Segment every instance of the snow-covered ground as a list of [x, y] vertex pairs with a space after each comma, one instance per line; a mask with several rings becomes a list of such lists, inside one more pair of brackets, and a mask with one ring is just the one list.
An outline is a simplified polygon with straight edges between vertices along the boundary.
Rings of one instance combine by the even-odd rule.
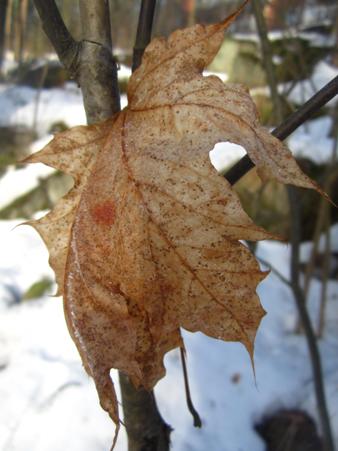
[[[21, 221], [1, 221], [0, 226], [0, 246], [3, 256], [0, 268], [1, 286], [0, 299], [0, 396], [2, 407], [0, 411], [0, 451], [59, 451], [66, 448], [75, 451], [104, 451], [109, 449], [113, 432], [112, 424], [97, 402], [94, 385], [84, 372], [78, 355], [66, 329], [61, 298], [49, 297], [18, 303], [20, 296], [30, 285], [43, 276], [52, 276], [47, 261], [47, 253], [40, 239], [33, 229], [27, 226], [14, 227]], [[304, 337], [292, 334], [297, 317], [290, 289], [273, 272], [258, 288], [262, 303], [267, 312], [257, 335], [255, 357], [257, 381], [256, 387], [249, 357], [241, 345], [214, 340], [199, 334], [185, 333], [191, 387], [195, 403], [202, 417], [203, 429], [194, 429], [185, 402], [181, 369], [178, 353], [174, 350], [166, 358], [167, 375], [155, 389], [161, 413], [174, 429], [172, 436], [174, 451], [220, 451], [263, 451], [265, 446], [252, 427], [264, 413], [280, 408], [302, 408], [317, 417], [310, 364]], [[326, 334], [320, 344], [325, 372], [326, 390], [336, 437], [338, 441], [338, 331], [336, 326], [338, 319], [338, 282], [329, 284], [329, 296]], [[272, 264], [287, 278], [290, 249], [287, 245], [273, 242], [264, 242], [259, 244], [258, 255]], [[315, 318], [318, 307], [319, 282], [313, 282], [309, 304]], [[116, 450], [123, 451], [127, 450], [125, 434], [122, 429]]]
[[[52, 277], [46, 249], [35, 231], [27, 226], [16, 227], [21, 221], [0, 221], [0, 396], [2, 408], [0, 412], [0, 451], [59, 451], [65, 449], [73, 451], [105, 451], [109, 449], [113, 434], [113, 426], [106, 414], [99, 407], [93, 382], [86, 376], [75, 348], [66, 330], [61, 299], [45, 296], [36, 300], [19, 302], [24, 292], [35, 282], [45, 276]], [[195, 404], [202, 417], [203, 429], [194, 429], [185, 402], [183, 380], [178, 352], [173, 351], [166, 358], [167, 375], [155, 389], [160, 409], [166, 421], [174, 428], [172, 439], [174, 451], [264, 451], [264, 445], [252, 426], [266, 413], [281, 408], [302, 408], [317, 418], [311, 370], [304, 336], [292, 334], [297, 318], [294, 302], [289, 288], [272, 272], [258, 288], [262, 303], [267, 312], [257, 335], [255, 357], [257, 384], [256, 386], [249, 357], [241, 345], [214, 340], [199, 334], [184, 333], [187, 350], [191, 388]], [[70, 126], [85, 122], [81, 96], [75, 85], [69, 84], [63, 89], [42, 90], [38, 110], [38, 133], [41, 140], [32, 146], [33, 152], [51, 138], [46, 134], [52, 124], [61, 120]], [[338, 282], [329, 282], [326, 333], [320, 344], [325, 372], [325, 384], [335, 436], [338, 443], [338, 307]], [[330, 119], [320, 118], [297, 130], [290, 140], [290, 146], [296, 154], [307, 156], [319, 162], [327, 161], [332, 152], [332, 140], [328, 137]], [[0, 88], [0, 124], [31, 124], [36, 98], [35, 89], [2, 86]], [[37, 185], [38, 178], [49, 174], [51, 170], [37, 164], [17, 171], [10, 169], [0, 181], [0, 207]], [[258, 255], [270, 263], [288, 279], [289, 273], [290, 249], [287, 245], [273, 242], [265, 242], [258, 245]], [[220, 145], [221, 150], [213, 154], [213, 162], [220, 169], [242, 155], [244, 150], [233, 145], [226, 156], [224, 145]], [[320, 284], [315, 280], [311, 286], [309, 304], [313, 320], [317, 318]], [[123, 427], [115, 450], [123, 451], [127, 449], [125, 433]], [[332, 245], [338, 249], [337, 227], [332, 230]], [[302, 256], [308, 255], [310, 243], [303, 246]]]

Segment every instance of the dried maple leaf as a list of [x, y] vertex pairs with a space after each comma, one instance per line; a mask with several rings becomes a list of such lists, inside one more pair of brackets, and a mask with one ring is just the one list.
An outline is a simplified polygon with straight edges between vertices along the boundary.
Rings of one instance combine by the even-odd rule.
[[46, 217], [32, 224], [41, 234], [49, 249], [51, 264], [55, 271], [60, 292], [63, 296], [66, 320], [87, 372], [94, 378], [101, 403], [118, 427], [119, 417], [115, 392], [109, 373], [113, 367], [127, 374], [135, 386], [151, 389], [164, 374], [163, 357], [167, 351], [183, 345], [179, 327], [192, 331], [201, 331], [212, 337], [243, 343], [252, 357], [255, 334], [264, 313], [256, 293], [257, 284], [265, 277], [251, 253], [239, 240], [259, 240], [272, 237], [269, 233], [256, 226], [242, 209], [238, 198], [227, 181], [216, 173], [209, 160], [209, 152], [218, 141], [229, 141], [242, 145], [256, 165], [261, 175], [312, 189], [314, 183], [301, 172], [287, 148], [259, 125], [255, 107], [246, 89], [238, 85], [225, 84], [215, 76], [203, 77], [201, 72], [212, 60], [222, 43], [224, 30], [235, 17], [236, 13], [219, 24], [207, 26], [199, 25], [175, 32], [167, 39], [154, 39], [145, 51], [142, 64], [131, 77], [128, 87], [129, 107], [104, 124], [85, 127], [78, 127], [57, 135], [44, 149], [30, 158], [29, 162], [42, 162], [72, 175], [75, 181], [74, 188]]

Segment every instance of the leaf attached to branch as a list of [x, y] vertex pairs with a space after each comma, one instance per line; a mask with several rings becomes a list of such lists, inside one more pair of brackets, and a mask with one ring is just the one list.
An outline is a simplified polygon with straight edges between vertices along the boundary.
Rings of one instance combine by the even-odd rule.
[[314, 189], [314, 183], [302, 173], [287, 148], [259, 125], [255, 107], [246, 89], [238, 85], [225, 84], [215, 76], [204, 77], [201, 72], [212, 61], [222, 42], [224, 30], [235, 17], [237, 13], [217, 25], [197, 26], [175, 32], [167, 39], [154, 39], [145, 51], [142, 64], [131, 77], [128, 88], [128, 107], [106, 123], [87, 127], [78, 127], [57, 135], [44, 149], [30, 158], [29, 162], [41, 162], [73, 175], [75, 186], [47, 216], [32, 224], [42, 236], [49, 249], [51, 265], [55, 271], [60, 293], [64, 298], [66, 320], [87, 372], [94, 378], [101, 404], [118, 426], [119, 420], [116, 396], [109, 372], [111, 368], [116, 368], [128, 375], [135, 386], [150, 390], [165, 373], [162, 357], [171, 349], [183, 346], [180, 330], [200, 331], [214, 338], [243, 343], [252, 359], [256, 332], [264, 313], [256, 293], [256, 287], [265, 276], [252, 254], [239, 240], [260, 240], [274, 237], [253, 223], [244, 211], [236, 194], [226, 180], [217, 174], [209, 159], [209, 152], [217, 142], [228, 141], [244, 146], [262, 176]]

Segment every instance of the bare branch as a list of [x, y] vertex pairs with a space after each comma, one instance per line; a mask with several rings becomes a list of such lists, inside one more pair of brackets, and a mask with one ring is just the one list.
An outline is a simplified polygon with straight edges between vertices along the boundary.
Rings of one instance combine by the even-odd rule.
[[111, 51], [112, 47], [111, 32], [110, 22], [109, 3], [107, 0], [103, 0], [99, 2], [93, 1], [79, 0], [81, 23], [83, 24], [82, 31], [82, 35], [84, 40], [99, 44]]
[[[290, 116], [271, 133], [280, 140], [285, 139], [322, 107], [338, 94], [338, 75], [312, 97], [298, 110]], [[254, 167], [254, 164], [248, 156], [246, 155], [228, 171], [224, 176], [231, 184], [234, 184], [250, 170]]]
[[[171, 428], [163, 420], [158, 411], [154, 394], [143, 389], [137, 390], [127, 376], [119, 371], [119, 379], [121, 388], [122, 402], [124, 413], [124, 422], [128, 436], [128, 451], [135, 451], [148, 450], [155, 451], [169, 451], [170, 436]], [[153, 412], [157, 412], [156, 416]]]
[[34, 4], [39, 15], [42, 23], [43, 30], [51, 42], [61, 62], [69, 72], [72, 77], [75, 77], [76, 67], [76, 58], [78, 51], [78, 44], [74, 39], [66, 27], [54, 0], [34, 0]]
[[112, 54], [112, 49], [109, 4], [107, 0], [79, 0], [82, 23], [82, 31], [84, 39], [81, 43], [80, 62], [80, 68], [77, 79], [82, 89], [88, 124], [107, 119], [120, 110], [120, 97], [118, 88], [117, 65]]
[[156, 4], [156, 0], [142, 0], [139, 18], [137, 31], [134, 49], [133, 56], [133, 61], [132, 70], [134, 71], [141, 63], [142, 58], [144, 51], [146, 47], [149, 43], [151, 39], [151, 35], [153, 20]]

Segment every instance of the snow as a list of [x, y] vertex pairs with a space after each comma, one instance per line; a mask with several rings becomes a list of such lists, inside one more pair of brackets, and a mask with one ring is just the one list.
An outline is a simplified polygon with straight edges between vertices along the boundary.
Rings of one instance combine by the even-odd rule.
[[298, 157], [306, 158], [318, 164], [324, 164], [332, 159], [334, 148], [334, 142], [333, 138], [329, 136], [332, 126], [332, 119], [328, 117], [323, 117], [315, 120], [309, 121], [294, 132], [288, 140], [288, 145], [293, 154]]
[[38, 127], [37, 131], [40, 137], [47, 134], [52, 124], [58, 122], [63, 121], [67, 126], [72, 126], [86, 123], [85, 113], [82, 103], [82, 98], [80, 90], [74, 83], [67, 83], [65, 88], [61, 88], [45, 89], [41, 90], [40, 97], [38, 98], [37, 90], [29, 87], [10, 85], [0, 85], [0, 100], [2, 107], [0, 111], [0, 125], [4, 125], [23, 124], [31, 126], [33, 125], [34, 112], [38, 101], [37, 121]]
[[[0, 84], [0, 126], [17, 125], [26, 125], [31, 128], [34, 124], [34, 117], [37, 109], [37, 132], [40, 137], [45, 136], [49, 131], [52, 125], [58, 122], [63, 122], [69, 127], [77, 125], [86, 124], [86, 118], [82, 100], [82, 95], [79, 87], [73, 82], [67, 82], [63, 88], [42, 89], [39, 95], [36, 89], [24, 86], [20, 86]], [[122, 109], [128, 102], [124, 94], [121, 98]]]
[[[26, 193], [37, 186], [40, 179], [46, 177], [56, 171], [51, 168], [42, 164], [38, 163], [39, 164], [29, 165], [21, 169], [17, 169], [14, 167], [9, 167], [5, 175], [0, 180], [0, 208], [4, 207], [13, 201], [18, 197]], [[25, 184], [21, 183], [24, 178]]]

